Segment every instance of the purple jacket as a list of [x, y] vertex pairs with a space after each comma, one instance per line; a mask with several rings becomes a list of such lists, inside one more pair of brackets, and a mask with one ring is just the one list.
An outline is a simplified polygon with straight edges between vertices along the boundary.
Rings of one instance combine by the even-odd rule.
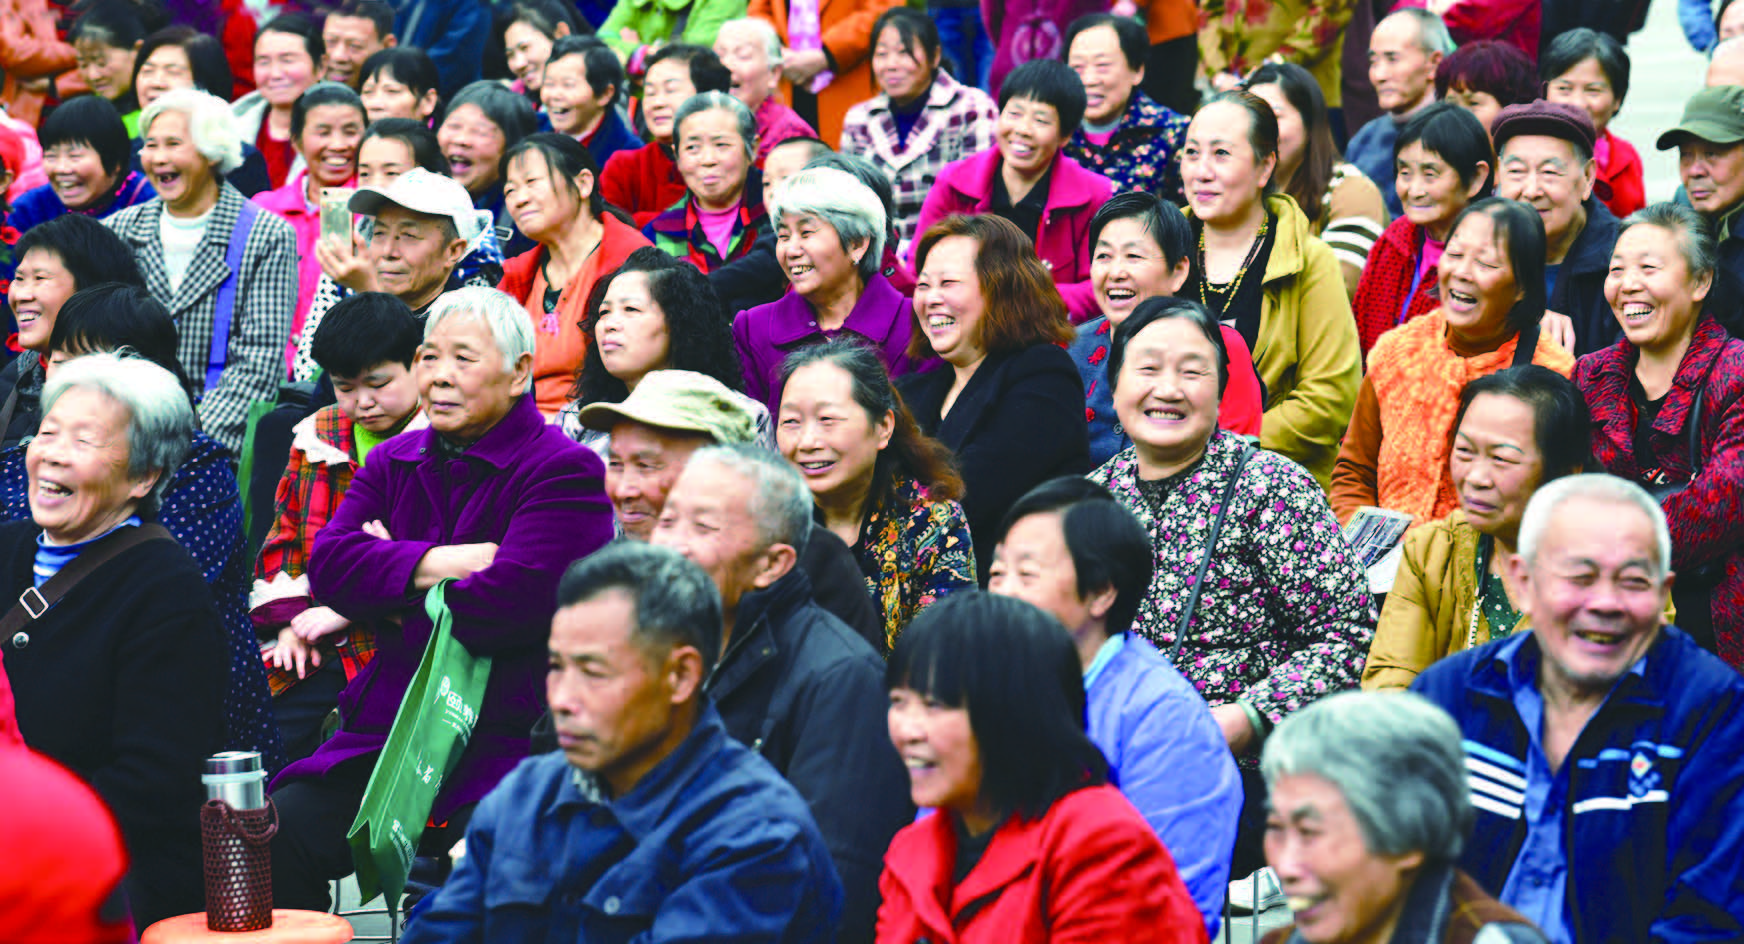
[[773, 415], [779, 411], [781, 363], [789, 353], [848, 331], [870, 340], [893, 378], [909, 374], [936, 363], [936, 358], [919, 365], [908, 358], [907, 347], [914, 328], [913, 303], [880, 274], [874, 274], [839, 331], [826, 333], [817, 326], [815, 313], [807, 300], [790, 290], [776, 301], [743, 311], [734, 320], [733, 331], [736, 347], [743, 364], [746, 395], [765, 403]]
[[[443, 461], [434, 429], [404, 433], [371, 451], [378, 461], [361, 466], [336, 514], [315, 538], [308, 571], [314, 596], [351, 619], [378, 621], [377, 656], [339, 695], [342, 727], [310, 757], [288, 766], [278, 780], [324, 775], [341, 762], [379, 752], [432, 632], [420, 595], [409, 590], [413, 573], [423, 554], [438, 546], [486, 542], [499, 544], [493, 565], [449, 587], [445, 598], [454, 615], [453, 636], [475, 654], [494, 657], [481, 715], [470, 742], [431, 811], [438, 823], [459, 807], [478, 801], [528, 753], [529, 731], [542, 712], [548, 636], [559, 578], [570, 563], [604, 545], [612, 536], [612, 511], [603, 491], [603, 460], [544, 422], [531, 396], [523, 396], [500, 422], [458, 459]], [[382, 520], [393, 540], [369, 537], [361, 528], [371, 520]], [[384, 620], [394, 615], [404, 620], [399, 631]]]

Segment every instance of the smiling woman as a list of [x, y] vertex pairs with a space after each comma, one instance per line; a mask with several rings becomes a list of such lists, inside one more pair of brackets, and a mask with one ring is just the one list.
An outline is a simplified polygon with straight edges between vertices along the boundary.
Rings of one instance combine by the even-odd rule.
[[292, 109], [303, 93], [318, 80], [318, 69], [325, 52], [320, 32], [312, 18], [298, 12], [281, 13], [261, 28], [254, 41], [254, 79], [258, 88], [235, 102], [234, 107], [241, 139], [258, 148], [265, 160], [271, 188], [281, 187], [303, 164], [303, 157], [296, 153], [291, 127]]
[[10, 208], [5, 222], [22, 232], [70, 211], [98, 219], [150, 199], [155, 193], [143, 174], [131, 170], [128, 132], [121, 117], [109, 102], [97, 96], [80, 96], [54, 109], [38, 132], [43, 151], [43, 167], [50, 181], [23, 194]]

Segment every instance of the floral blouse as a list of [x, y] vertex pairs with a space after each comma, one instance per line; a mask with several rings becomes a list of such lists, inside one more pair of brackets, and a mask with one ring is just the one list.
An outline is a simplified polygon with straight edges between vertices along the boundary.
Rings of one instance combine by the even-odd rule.
[[887, 646], [892, 648], [904, 628], [923, 609], [953, 591], [977, 587], [976, 568], [967, 519], [960, 504], [956, 500], [930, 501], [918, 481], [904, 480], [897, 483], [893, 510], [881, 505], [870, 514], [853, 549], [869, 589], [883, 616]]
[[[1321, 696], [1357, 686], [1374, 631], [1376, 616], [1365, 573], [1348, 549], [1321, 488], [1305, 469], [1275, 452], [1257, 450], [1241, 474], [1182, 651], [1173, 661], [1212, 706], [1242, 700], [1274, 724]], [[1132, 627], [1166, 653], [1172, 651], [1181, 610], [1187, 602], [1218, 503], [1244, 452], [1243, 438], [1219, 429], [1199, 465], [1163, 483], [1139, 483], [1135, 448], [1128, 447], [1088, 477], [1107, 486], [1147, 526], [1155, 552], [1155, 576]]]

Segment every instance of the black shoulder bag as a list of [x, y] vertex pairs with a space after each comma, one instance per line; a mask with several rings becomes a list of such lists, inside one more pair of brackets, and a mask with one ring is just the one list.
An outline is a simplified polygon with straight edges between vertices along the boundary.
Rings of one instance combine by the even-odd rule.
[[1217, 514], [1211, 523], [1204, 553], [1198, 566], [1189, 596], [1176, 627], [1176, 638], [1168, 653], [1171, 663], [1175, 662], [1183, 646], [1189, 625], [1195, 612], [1220, 532], [1235, 491], [1248, 462], [1258, 450], [1252, 443], [1244, 440], [1242, 453], [1230, 478], [1223, 489]]

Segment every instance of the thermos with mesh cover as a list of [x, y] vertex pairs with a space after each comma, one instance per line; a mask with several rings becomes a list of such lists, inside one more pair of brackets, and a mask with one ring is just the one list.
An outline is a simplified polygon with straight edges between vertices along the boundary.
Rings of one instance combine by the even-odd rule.
[[266, 775], [259, 752], [227, 751], [208, 758], [202, 780], [208, 798], [201, 811], [207, 927], [212, 931], [231, 932], [260, 930], [272, 926], [271, 864], [269, 843], [277, 829], [276, 812], [265, 792]]

